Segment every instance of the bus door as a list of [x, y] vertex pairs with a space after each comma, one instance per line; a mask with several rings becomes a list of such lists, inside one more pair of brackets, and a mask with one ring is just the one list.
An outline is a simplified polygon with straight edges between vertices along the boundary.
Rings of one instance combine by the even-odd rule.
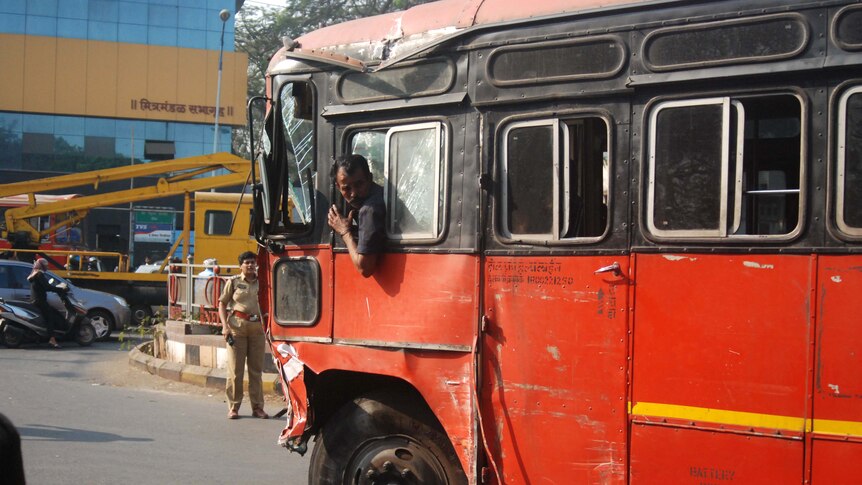
[[[627, 139], [613, 143], [616, 122], [628, 116], [622, 113], [616, 121], [607, 112], [526, 119], [502, 119], [496, 128], [495, 195], [491, 203], [493, 226], [489, 232], [483, 265], [484, 295], [480, 379], [480, 412], [490, 455], [485, 464], [501, 483], [624, 483], [626, 479], [626, 356], [629, 272], [625, 230], [626, 193], [624, 164], [617, 162], [614, 153], [626, 153]], [[615, 233], [612, 227], [620, 227], [623, 233]]]
[[811, 324], [817, 258], [803, 245], [794, 252], [792, 245], [802, 234], [804, 200], [804, 97], [790, 90], [746, 95], [664, 100], [646, 106], [646, 156], [642, 170], [643, 234], [662, 247], [635, 250], [632, 386], [631, 477], [643, 483], [802, 483], [805, 432], [810, 410], [809, 383], [813, 332]]
[[273, 251], [265, 251], [267, 270], [261, 272], [261, 294], [267, 294], [265, 301], [270, 315], [270, 331], [274, 340], [288, 340], [296, 342], [330, 342], [332, 335], [332, 250], [330, 245], [321, 243], [325, 233], [327, 200], [315, 186], [314, 172], [323, 169], [315, 164], [314, 90], [306, 78], [292, 81], [286, 78], [274, 80], [275, 103], [266, 120], [261, 143], [265, 154], [255, 161], [260, 183], [254, 199], [255, 222], [254, 231], [258, 236], [269, 236]]
[[[858, 463], [862, 462], [862, 352], [862, 333], [860, 323], [862, 306], [862, 254], [821, 254], [818, 261], [817, 316], [816, 352], [813, 383], [813, 406], [812, 483], [840, 483], [854, 480], [858, 473]], [[837, 135], [835, 141], [837, 148], [833, 162], [835, 181], [832, 202], [834, 209], [834, 235], [848, 246], [858, 246], [862, 238], [862, 184], [857, 183], [862, 175], [860, 160], [862, 149], [862, 86], [851, 86], [835, 93], [833, 108]]]

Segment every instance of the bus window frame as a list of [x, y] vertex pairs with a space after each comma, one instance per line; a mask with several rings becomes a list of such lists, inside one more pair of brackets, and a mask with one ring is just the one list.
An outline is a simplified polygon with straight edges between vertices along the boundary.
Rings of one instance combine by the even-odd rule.
[[[536, 113], [528, 115], [511, 116], [500, 121], [494, 139], [499, 155], [494, 163], [498, 176], [499, 199], [494, 203], [492, 219], [496, 237], [503, 245], [522, 244], [545, 246], [563, 246], [595, 244], [606, 239], [611, 232], [614, 200], [614, 176], [615, 166], [614, 121], [611, 113], [595, 110], [575, 110], [549, 113]], [[508, 134], [513, 128], [548, 125], [553, 125], [554, 132], [553, 141], [555, 146], [553, 167], [554, 173], [554, 200], [552, 234], [545, 233], [546, 238], [536, 238], [537, 234], [514, 235], [506, 223], [508, 212]], [[570, 182], [570, 133], [567, 121], [580, 119], [599, 119], [605, 124], [608, 165], [607, 163], [607, 198], [605, 210], [606, 223], [603, 232], [598, 236], [560, 237], [560, 188], [564, 189], [567, 197], [571, 191]], [[561, 187], [559, 174], [561, 160], [563, 165], [565, 187]], [[568, 203], [565, 209], [566, 221], [566, 233], [568, 230], [568, 212], [569, 208]]]
[[[386, 233], [387, 241], [392, 244], [399, 245], [435, 245], [444, 241], [447, 236], [449, 223], [448, 218], [449, 213], [450, 183], [449, 179], [451, 159], [451, 127], [447, 119], [443, 117], [421, 119], [389, 120], [367, 124], [359, 124], [346, 126], [342, 133], [342, 153], [351, 153], [350, 145], [354, 135], [361, 132], [372, 131], [385, 132], [383, 157], [384, 199], [387, 208]], [[427, 127], [438, 126], [438, 141], [440, 150], [436, 157], [435, 178], [437, 199], [438, 203], [435, 209], [434, 236], [430, 237], [398, 237], [390, 232], [391, 224], [391, 206], [389, 199], [389, 142], [390, 134], [394, 131], [405, 131], [416, 130], [423, 126]], [[337, 196], [337, 188], [334, 192]], [[344, 204], [343, 198], [340, 203]]]
[[[263, 238], [273, 240], [288, 240], [305, 238], [313, 233], [317, 224], [315, 192], [315, 181], [319, 161], [318, 150], [319, 123], [316, 114], [319, 103], [317, 88], [310, 75], [299, 75], [295, 76], [275, 75], [272, 81], [274, 95], [272, 105], [265, 121], [269, 122], [269, 116], [273, 116], [272, 133], [269, 142], [269, 153], [258, 166], [261, 180], [271, 182], [270, 174], [262, 169], [268, 164], [273, 165], [272, 158], [286, 162], [285, 143], [284, 104], [281, 95], [288, 84], [302, 83], [308, 87], [307, 92], [312, 96], [311, 107], [311, 145], [312, 163], [306, 170], [308, 174], [307, 192], [302, 195], [308, 198], [310, 222], [289, 222], [273, 233], [272, 226], [282, 223], [285, 217], [280, 200], [285, 197], [291, 198], [290, 174], [295, 170], [298, 177], [302, 179], [303, 175], [296, 166], [292, 167], [285, 162], [287, 183], [280, 187], [278, 193], [273, 193], [267, 188], [262, 191], [271, 206], [275, 209], [275, 214], [264, 208], [264, 213], [269, 212], [269, 221], [264, 225]], [[297, 210], [296, 204], [288, 203], [288, 207], [294, 207], [286, 217], [290, 221]]]
[[862, 237], [862, 227], [854, 227], [847, 224], [843, 216], [844, 212], [845, 166], [846, 159], [845, 150], [847, 126], [846, 121], [846, 109], [849, 98], [855, 94], [862, 95], [862, 85], [857, 84], [842, 91], [840, 96], [837, 101], [837, 130], [835, 168], [835, 222], [838, 229], [841, 233], [854, 239]]
[[[648, 102], [642, 112], [650, 114], [643, 118], [643, 132], [649, 134], [643, 150], [646, 168], [642, 167], [642, 184], [650, 184], [642, 193], [643, 210], [640, 215], [643, 221], [644, 232], [647, 239], [657, 242], [721, 242], [725, 243], [788, 242], [796, 239], [801, 235], [806, 224], [808, 170], [805, 156], [808, 150], [808, 133], [810, 129], [808, 118], [809, 107], [806, 95], [802, 90], [792, 87], [781, 89], [756, 90], [718, 95], [710, 95], [696, 96], [679, 99], [656, 98]], [[735, 105], [739, 100], [763, 98], [770, 96], [786, 96], [794, 98], [799, 103], [799, 186], [797, 192], [799, 199], [797, 210], [797, 224], [791, 231], [781, 234], [764, 234], [760, 233], [712, 235], [685, 234], [683, 230], [655, 230], [653, 217], [654, 199], [653, 179], [655, 143], [655, 115], [659, 106], [711, 99], [729, 99], [731, 109], [739, 109], [738, 114], [744, 118], [745, 114], [744, 104]], [[739, 161], [734, 183], [736, 211], [740, 210], [742, 191], [741, 172], [744, 166], [742, 152], [744, 148], [744, 126], [737, 126], [737, 141], [735, 154]], [[721, 151], [730, 153], [726, 138]], [[719, 229], [724, 231], [728, 222], [725, 217]], [[733, 230], [738, 230], [740, 222], [734, 219]], [[722, 184], [726, 183], [729, 173], [723, 173]], [[726, 192], [723, 196], [723, 206], [727, 198]], [[725, 117], [725, 122], [729, 121], [729, 117]]]
[[[311, 327], [315, 325], [320, 321], [322, 314], [323, 287], [322, 278], [322, 273], [319, 262], [316, 258], [309, 256], [300, 256], [298, 257], [282, 257], [275, 261], [272, 265], [270, 274], [272, 275], [272, 298], [273, 304], [272, 313], [273, 321], [283, 327]], [[311, 320], [303, 321], [298, 321], [286, 320], [279, 318], [276, 301], [278, 301], [279, 289], [278, 267], [298, 261], [309, 261], [313, 272], [314, 279], [317, 283], [316, 292], [317, 297], [314, 305], [315, 315]]]

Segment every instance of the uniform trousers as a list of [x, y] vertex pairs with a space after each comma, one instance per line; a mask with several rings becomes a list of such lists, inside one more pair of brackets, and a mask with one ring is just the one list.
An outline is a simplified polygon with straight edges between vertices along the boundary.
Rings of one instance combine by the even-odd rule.
[[265, 352], [265, 339], [261, 321], [253, 322], [231, 315], [228, 322], [234, 338], [234, 346], [227, 345], [227, 368], [226, 397], [230, 410], [238, 410], [242, 402], [243, 396], [243, 384], [245, 367], [247, 364], [249, 377], [248, 391], [252, 409], [264, 409], [264, 402], [262, 384], [262, 371]]

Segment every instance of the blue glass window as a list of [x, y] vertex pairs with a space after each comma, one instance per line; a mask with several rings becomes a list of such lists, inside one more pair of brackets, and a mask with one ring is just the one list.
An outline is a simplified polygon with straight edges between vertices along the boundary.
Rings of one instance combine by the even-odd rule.
[[197, 156], [209, 152], [204, 150], [204, 143], [184, 142], [177, 141], [175, 144], [175, 151], [176, 149], [175, 158], [184, 158], [188, 157]]
[[119, 5], [116, 1], [108, 0], [89, 0], [89, 20], [93, 21], [108, 22], [112, 22], [116, 23], [118, 20]]
[[146, 4], [129, 2], [120, 2], [119, 11], [119, 22], [133, 24], [146, 25], [148, 20], [148, 9]]
[[42, 115], [25, 114], [23, 117], [23, 127], [22, 131], [27, 133], [54, 134], [54, 116]]
[[85, 124], [84, 119], [79, 117], [59, 116], [54, 118], [54, 133], [60, 135], [85, 135]]
[[206, 29], [207, 22], [206, 16], [208, 11], [204, 9], [194, 8], [180, 7], [178, 14], [178, 26], [182, 28], [203, 30]]
[[3, 0], [0, 4], [0, 13], [5, 13], [20, 14], [22, 15], [26, 13], [25, 0]]
[[117, 41], [117, 31], [118, 23], [106, 22], [88, 21], [88, 38], [92, 40], [113, 41]]
[[177, 7], [164, 6], [150, 5], [149, 10], [149, 25], [153, 26], [170, 27], [177, 27], [178, 10]]
[[[220, 48], [221, 34], [220, 30], [219, 32], [207, 31], [207, 49], [218, 51]], [[224, 39], [224, 51], [229, 52], [234, 51], [234, 38], [233, 34], [229, 32], [225, 32]]]
[[131, 43], [147, 44], [148, 28], [144, 25], [137, 25], [121, 23], [118, 30], [118, 42]]
[[77, 19], [81, 19], [86, 20], [88, 17], [88, 0], [64, 0], [58, 4], [58, 18]]
[[30, 35], [51, 36], [56, 36], [57, 30], [57, 19], [54, 17], [48, 17], [27, 15], [26, 18], [26, 33]]
[[146, 138], [146, 127], [149, 122], [145, 121], [127, 120], [116, 120], [116, 129], [115, 136], [118, 138], [141, 139], [142, 140]]
[[167, 140], [167, 123], [161, 122], [147, 122], [146, 127], [146, 139], [157, 140]]
[[40, 16], [57, 17], [57, 0], [29, 0], [26, 2], [27, 14], [33, 16]]
[[177, 43], [179, 47], [199, 49], [206, 49], [206, 31], [201, 30], [181, 29], [178, 30], [178, 41]]
[[115, 131], [116, 120], [112, 119], [94, 118], [85, 118], [85, 133], [87, 136], [104, 137], [114, 137]]
[[82, 34], [87, 32], [88, 24], [86, 20], [62, 18], [59, 18], [57, 25], [57, 37], [74, 38], [81, 38]]
[[85, 144], [85, 137], [80, 135], [55, 135], [55, 152], [67, 153], [73, 151], [83, 151]]
[[177, 123], [175, 126], [175, 138], [177, 141], [192, 142], [200, 143], [204, 141], [203, 125], [184, 123]]
[[0, 13], [0, 32], [16, 34], [25, 34], [25, 15], [21, 15], [8, 13]]
[[156, 27], [150, 26], [148, 36], [150, 45], [175, 46], [177, 45], [177, 28]]
[[22, 122], [23, 115], [20, 113], [8, 113], [0, 112], [0, 129], [4, 130], [8, 132], [21, 133], [22, 131]]

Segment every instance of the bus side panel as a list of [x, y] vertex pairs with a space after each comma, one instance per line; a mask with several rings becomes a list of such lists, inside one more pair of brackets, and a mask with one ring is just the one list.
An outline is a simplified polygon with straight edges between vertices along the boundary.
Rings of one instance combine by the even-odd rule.
[[[316, 321], [310, 325], [299, 325], [279, 323], [275, 318], [277, 312], [273, 310], [275, 303], [281, 295], [278, 287], [279, 281], [272, 281], [267, 289], [268, 307], [271, 314], [270, 319], [270, 330], [274, 340], [288, 340], [300, 338], [318, 338], [329, 339], [332, 335], [332, 257], [331, 247], [326, 246], [285, 250], [284, 254], [276, 255], [269, 254], [269, 266], [270, 270], [276, 267], [278, 261], [287, 258], [313, 258], [319, 266], [320, 284], [318, 297], [319, 315]], [[277, 280], [277, 272], [269, 271], [271, 277]], [[284, 296], [290, 298], [289, 294]]]
[[[493, 459], [501, 475], [500, 483], [624, 483], [626, 462], [626, 384], [627, 280], [628, 258], [607, 256], [561, 257], [491, 257], [485, 263], [485, 307], [488, 323], [483, 339], [480, 396], [480, 408]], [[595, 274], [596, 269], [619, 262], [623, 273], [618, 277], [611, 273]]]
[[631, 484], [669, 484], [692, 485], [731, 484], [781, 484], [802, 483], [803, 448], [799, 440], [777, 439], [770, 437], [691, 429], [636, 423], [632, 426]]
[[[686, 473], [691, 467], [706, 466], [729, 470], [744, 470], [749, 436], [740, 436], [735, 439], [703, 438], [703, 432], [693, 427], [745, 433], [758, 432], [777, 436], [752, 448], [770, 458], [761, 464], [763, 478], [775, 483], [774, 477], [793, 470], [795, 483], [802, 480], [803, 433], [808, 416], [807, 395], [810, 339], [812, 260], [809, 256], [771, 255], [637, 254], [633, 354], [632, 416], [635, 423], [684, 428], [673, 431], [674, 440], [660, 449], [666, 457], [689, 456], [689, 450], [699, 450], [699, 460], [673, 460], [679, 473]], [[656, 452], [654, 438], [632, 441], [632, 474], [648, 481], [661, 479], [651, 474], [657, 469], [647, 463]], [[640, 434], [659, 433], [651, 430]]]
[[[818, 289], [817, 296], [819, 301], [816, 344], [816, 356], [814, 382], [814, 439], [825, 437], [862, 440], [862, 324], [862, 298], [862, 255], [849, 256], [821, 256], [819, 260]], [[848, 441], [822, 443], [816, 440], [813, 449], [813, 478], [821, 483], [840, 483], [848, 481], [848, 475], [841, 476], [841, 471], [850, 471], [847, 467], [862, 463], [862, 444]]]
[[472, 255], [386, 253], [382, 258], [374, 275], [367, 279], [362, 277], [354, 267], [348, 254], [340, 253], [335, 256], [335, 292], [337, 300], [335, 308], [334, 338], [361, 343], [385, 342], [395, 344], [454, 345], [469, 349], [473, 344], [478, 319], [476, 307], [477, 296], [478, 258]]
[[811, 484], [816, 485], [851, 485], [860, 483], [859, 470], [859, 465], [862, 461], [862, 442], [856, 442], [820, 439], [815, 439], [812, 446], [813, 454]]

